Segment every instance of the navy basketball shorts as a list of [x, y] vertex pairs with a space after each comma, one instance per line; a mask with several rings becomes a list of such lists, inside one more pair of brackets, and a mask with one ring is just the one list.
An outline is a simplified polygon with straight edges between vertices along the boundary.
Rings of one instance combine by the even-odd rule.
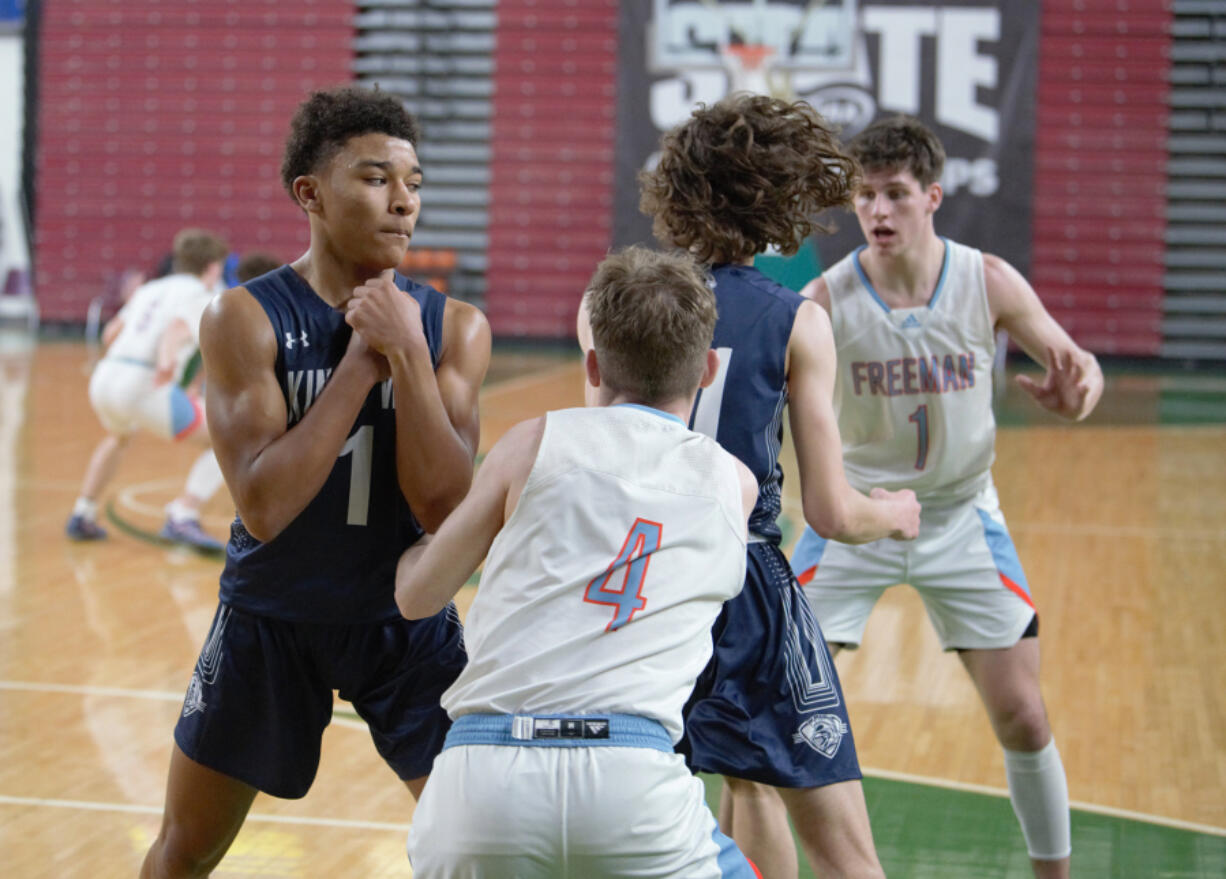
[[175, 734], [176, 744], [190, 759], [277, 797], [304, 797], [314, 779], [320, 758], [321, 736], [332, 717], [334, 689], [366, 720], [378, 752], [402, 780], [426, 776], [441, 749], [451, 722], [438, 701], [466, 664], [460, 620], [453, 606], [426, 620], [412, 621], [396, 618], [371, 623], [337, 624], [289, 622], [251, 614], [224, 604], [219, 607], [191, 679]]
[[749, 544], [745, 587], [739, 595], [726, 603], [713, 628], [714, 655], [696, 685], [685, 712], [685, 736], [677, 749], [686, 756], [691, 769], [764, 783], [776, 787], [809, 788], [862, 778], [840, 683], [819, 625], [782, 552], [775, 544], [762, 542]]

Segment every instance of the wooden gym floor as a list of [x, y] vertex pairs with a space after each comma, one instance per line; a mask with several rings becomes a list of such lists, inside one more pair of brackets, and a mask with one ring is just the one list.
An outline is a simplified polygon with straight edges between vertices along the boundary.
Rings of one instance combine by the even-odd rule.
[[[1216, 846], [1226, 834], [1226, 434], [1220, 415], [1226, 381], [1209, 377], [1172, 392], [1162, 376], [1112, 376], [1100, 414], [1074, 428], [1037, 415], [1023, 424], [1003, 413], [995, 472], [1001, 500], [1042, 617], [1043, 687], [1075, 803], [1098, 811], [1134, 813], [1161, 824], [1187, 827]], [[133, 877], [158, 826], [173, 728], [187, 680], [215, 607], [220, 561], [153, 544], [106, 522], [112, 537], [101, 544], [73, 544], [62, 532], [93, 444], [103, 435], [85, 397], [90, 355], [84, 344], [0, 336], [0, 861], [4, 877]], [[957, 657], [941, 653], [915, 593], [902, 587], [889, 591], [870, 620], [864, 648], [838, 659], [862, 762], [870, 776], [997, 791], [1004, 786], [1003, 758]], [[376, 755], [362, 724], [338, 702], [316, 785], [298, 802], [261, 797], [217, 876], [409, 877], [403, 842], [414, 803]], [[498, 352], [483, 398], [483, 450], [520, 418], [581, 401], [581, 373], [571, 352]], [[196, 450], [140, 436], [129, 450], [107, 500], [116, 519], [137, 531], [156, 531], [163, 505], [180, 486]], [[213, 503], [204, 524], [220, 537], [230, 518], [224, 498]], [[785, 499], [791, 540], [801, 519], [793, 480]], [[1192, 424], [1159, 423], [1180, 411]]]

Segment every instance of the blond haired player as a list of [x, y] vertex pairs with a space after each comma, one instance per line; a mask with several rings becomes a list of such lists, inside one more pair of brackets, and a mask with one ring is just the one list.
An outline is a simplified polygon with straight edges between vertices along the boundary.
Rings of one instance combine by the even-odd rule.
[[469, 494], [430, 542], [407, 550], [397, 574], [397, 602], [408, 618], [426, 617], [444, 607], [489, 552], [466, 628], [469, 663], [441, 700], [454, 722], [414, 815], [407, 848], [417, 879], [532, 877], [751, 877], [756, 874], [704, 805], [703, 787], [672, 748], [682, 735], [682, 707], [712, 652], [711, 627], [725, 600], [740, 592], [745, 571], [747, 520], [757, 497], [756, 483], [745, 466], [685, 423], [699, 386], [711, 383], [719, 361], [710, 347], [716, 319], [715, 297], [690, 259], [632, 248], [607, 258], [596, 271], [579, 317], [588, 383], [588, 408], [555, 411], [513, 427], [491, 450]]
[[1003, 330], [1048, 371], [1042, 383], [1021, 376], [1018, 383], [1043, 407], [1067, 419], [1084, 419], [1100, 398], [1104, 380], [1094, 356], [1077, 346], [1048, 313], [1027, 281], [1003, 259], [937, 236], [933, 217], [941, 205], [944, 150], [934, 134], [915, 120], [903, 117], [877, 122], [852, 140], [848, 149], [865, 171], [853, 203], [866, 243], [802, 290], [830, 313], [838, 355], [835, 399], [848, 479], [863, 492], [874, 486], [914, 490], [922, 505], [920, 536], [913, 544], [879, 541], [854, 547], [823, 539], [806, 529], [791, 560], [831, 646], [858, 646], [873, 605], [887, 587], [905, 581], [918, 589], [944, 649], [958, 651], [979, 692], [1003, 750], [1012, 803], [1020, 821], [1036, 877], [1067, 877], [1071, 849], [1067, 784], [1039, 690], [1038, 622], [1034, 603], [998, 503], [990, 472], [994, 450], [991, 374], [997, 330]]
[[[96, 521], [98, 502], [104, 489], [117, 472], [123, 452], [136, 431], [141, 430], [166, 439], [186, 440], [209, 446], [203, 401], [196, 389], [182, 387], [174, 380], [185, 353], [198, 347], [200, 316], [217, 290], [228, 248], [223, 240], [204, 229], [182, 229], [174, 239], [172, 273], [139, 286], [103, 333], [108, 350], [91, 375], [89, 394], [91, 405], [108, 434], [95, 447], [65, 531], [70, 540], [86, 541], [106, 538], [106, 532]], [[207, 447], [194, 462], [181, 494], [167, 506], [162, 538], [204, 550], [219, 550], [222, 544], [203, 531], [199, 523], [200, 509], [222, 485], [223, 479], [212, 449]]]

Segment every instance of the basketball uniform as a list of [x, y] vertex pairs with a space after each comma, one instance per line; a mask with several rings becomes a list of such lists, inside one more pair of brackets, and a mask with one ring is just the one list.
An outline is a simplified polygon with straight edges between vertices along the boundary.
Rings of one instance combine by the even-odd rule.
[[885, 540], [854, 546], [824, 540], [807, 528], [794, 550], [792, 564], [830, 641], [858, 645], [872, 607], [885, 588], [904, 581], [918, 590], [945, 649], [1002, 648], [1017, 642], [1035, 615], [1027, 583], [999, 506], [989, 471], [994, 457], [995, 423], [992, 408], [992, 366], [995, 354], [995, 333], [988, 304], [981, 251], [944, 239], [945, 258], [934, 293], [927, 305], [902, 309], [888, 307], [873, 288], [859, 261], [862, 247], [825, 272], [838, 359], [835, 400], [848, 480], [866, 494], [873, 487], [914, 490], [923, 507], [919, 538], [910, 542]]
[[713, 344], [721, 359], [715, 382], [699, 393], [691, 418], [692, 428], [716, 439], [722, 447], [745, 463], [759, 481], [759, 497], [751, 518], [745, 589], [726, 605], [714, 627], [714, 656], [699, 680], [686, 711], [686, 735], [679, 747], [693, 768], [782, 787], [809, 788], [861, 777], [839, 680], [819, 626], [780, 548], [781, 532], [778, 525], [783, 478], [779, 462], [787, 389], [786, 353], [796, 315], [804, 299], [750, 266], [725, 264], [712, 269], [719, 314]]
[[[266, 544], [253, 537], [238, 518], [232, 524], [220, 586], [220, 606], [190, 683], [175, 739], [188, 757], [279, 797], [304, 796], [319, 760], [320, 735], [332, 716], [332, 690], [337, 690], [369, 724], [379, 752], [404, 780], [426, 775], [449, 723], [437, 700], [464, 664], [461, 629], [453, 606], [426, 621], [404, 621], [394, 602], [395, 567], [402, 552], [424, 533], [400, 492], [395, 466], [396, 425], [392, 381], [372, 388], [321, 491], [285, 529]], [[341, 311], [332, 308], [288, 265], [245, 285], [265, 311], [278, 342], [274, 373], [285, 398], [288, 429], [293, 429], [325, 387], [347, 348], [351, 332]], [[445, 296], [398, 275], [395, 283], [418, 301], [432, 360], [438, 364]]]
[[192, 342], [198, 344], [200, 318], [213, 294], [198, 277], [184, 272], [154, 280], [138, 288], [118, 314], [122, 329], [92, 373], [89, 388], [91, 404], [107, 432], [124, 435], [141, 429], [166, 439], [179, 439], [189, 435], [203, 425], [203, 408], [200, 398], [185, 391], [175, 382], [155, 383], [155, 372], [159, 344], [163, 334], [175, 318], [183, 319], [190, 329]]
[[407, 845], [415, 877], [751, 877], [748, 862], [718, 830], [704, 799], [702, 783], [691, 775], [672, 745], [681, 737], [683, 705], [711, 653], [711, 625], [724, 601], [740, 591], [745, 563], [745, 529], [737, 464], [716, 444], [660, 410], [630, 405], [549, 412], [535, 460], [516, 507], [490, 548], [478, 590], [465, 624], [470, 661], [442, 700], [455, 722], [416, 810]]

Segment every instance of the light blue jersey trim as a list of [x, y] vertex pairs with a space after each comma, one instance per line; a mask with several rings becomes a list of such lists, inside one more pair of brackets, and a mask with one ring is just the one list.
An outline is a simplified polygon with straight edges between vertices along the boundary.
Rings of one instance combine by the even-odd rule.
[[200, 412], [185, 391], [175, 385], [171, 390], [171, 411], [172, 433], [177, 439], [191, 432], [200, 420]]
[[[564, 715], [537, 715], [468, 714], [456, 719], [447, 734], [443, 749], [467, 745], [495, 745], [525, 747], [622, 747], [647, 748], [669, 753], [673, 752], [672, 740], [662, 725], [657, 721], [640, 716], [616, 714]], [[540, 720], [570, 720], [582, 722], [608, 721], [608, 736], [604, 738], [518, 737], [513, 732]]]
[[734, 841], [722, 833], [717, 825], [712, 834], [712, 839], [719, 848], [719, 854], [717, 858], [717, 866], [720, 872], [721, 879], [761, 879], [760, 875], [750, 864], [747, 858], [739, 849]]
[[872, 297], [881, 308], [888, 314], [891, 310], [890, 308], [879, 295], [873, 286], [862, 266], [860, 260], [860, 254], [867, 249], [867, 245], [862, 245], [853, 253], [853, 265], [859, 278]]
[[937, 301], [944, 287], [949, 271], [952, 247], [950, 241], [943, 237], [941, 239], [945, 247], [942, 268], [936, 287], [927, 307], [931, 310]]
[[819, 566], [828, 542], [814, 531], [807, 524], [792, 553], [791, 564], [794, 573], [799, 577]]
[[615, 406], [626, 407], [636, 409], [656, 415], [663, 418], [675, 421], [685, 427], [686, 422], [682, 419], [675, 415], [656, 408], [640, 404], [628, 403], [615, 404]]
[[[862, 244], [854, 253], [853, 264], [859, 278], [872, 297], [887, 314], [891, 312], [891, 309], [878, 294], [860, 263], [860, 255], [868, 246]], [[949, 273], [952, 247], [948, 239], [942, 237], [944, 252], [942, 267], [934, 292], [927, 305], [929, 309], [933, 308], [942, 291]]]
[[980, 519], [984, 529], [984, 537], [998, 571], [1029, 595], [1030, 591], [1026, 578], [1014, 545], [1007, 530], [984, 510], [977, 510]]
[[110, 356], [103, 358], [104, 361], [116, 363], [122, 363], [142, 367], [151, 370], [155, 368], [155, 363], [131, 357], [121, 356]]

